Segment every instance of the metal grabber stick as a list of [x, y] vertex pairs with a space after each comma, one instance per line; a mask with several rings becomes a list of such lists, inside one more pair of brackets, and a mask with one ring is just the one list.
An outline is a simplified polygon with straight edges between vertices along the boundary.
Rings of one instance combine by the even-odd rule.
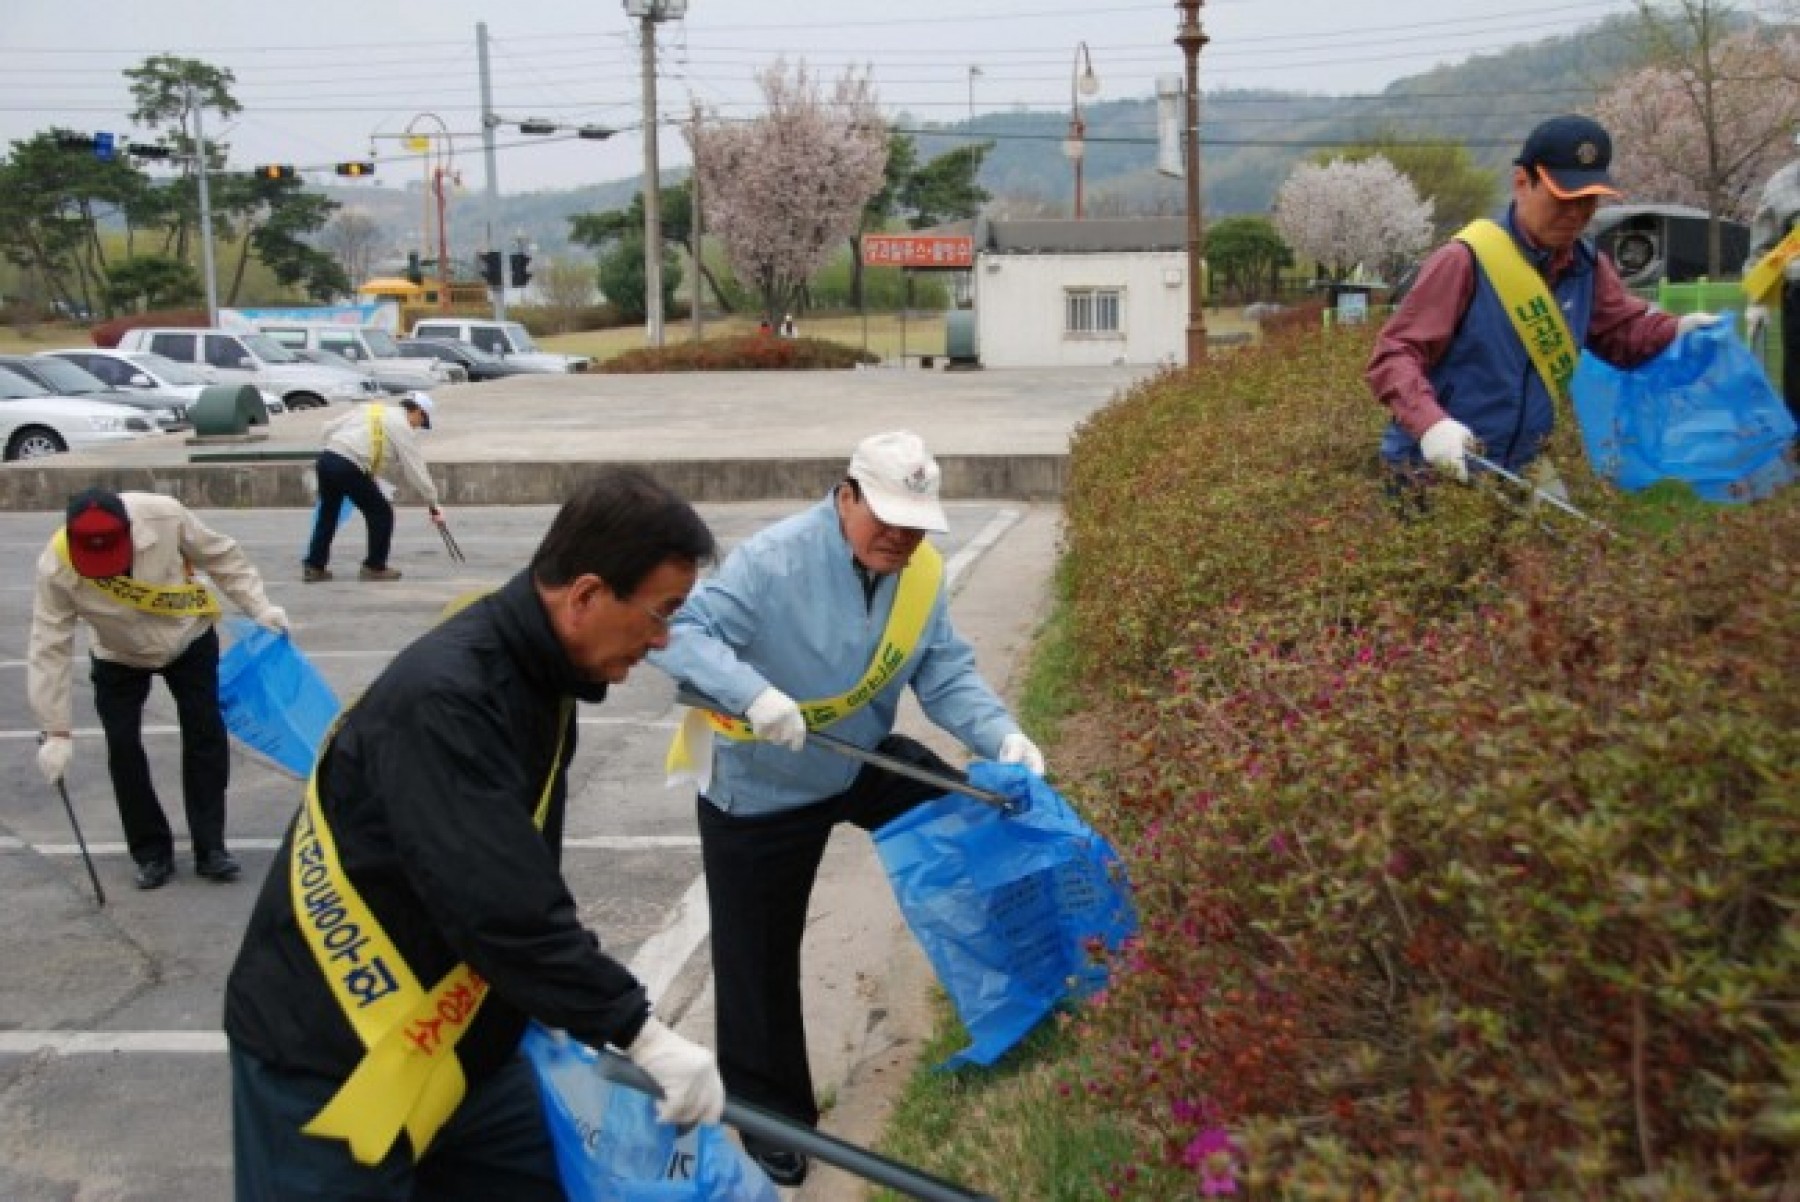
[[1569, 503], [1540, 488], [1527, 479], [1478, 454], [1465, 452], [1467, 459], [1502, 478], [1529, 491], [1539, 500], [1563, 512], [1597, 528], [1610, 536], [1616, 536], [1616, 531]]
[[104, 907], [106, 900], [104, 891], [89, 852], [64, 781], [59, 778], [56, 782], [57, 789], [74, 832], [81, 855], [84, 861], [94, 889], [98, 906]]
[[438, 517], [434, 522], [451, 560], [457, 563], [466, 563], [466, 558], [448, 527], [447, 522]]
[[[741, 1132], [834, 1165], [870, 1182], [924, 1202], [995, 1202], [991, 1197], [977, 1193], [755, 1105], [727, 1097], [721, 1120]], [[603, 1049], [598, 1068], [607, 1079], [660, 1099], [663, 1093], [653, 1078], [630, 1060], [609, 1049]]]

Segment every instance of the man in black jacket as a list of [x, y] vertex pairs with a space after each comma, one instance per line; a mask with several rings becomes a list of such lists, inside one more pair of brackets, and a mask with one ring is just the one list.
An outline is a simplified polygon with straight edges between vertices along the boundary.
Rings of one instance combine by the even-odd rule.
[[575, 702], [599, 702], [651, 648], [667, 645], [670, 619], [715, 551], [712, 535], [691, 507], [637, 470], [615, 469], [598, 476], [563, 506], [527, 570], [406, 647], [328, 735], [307, 795], [258, 899], [228, 984], [225, 1017], [232, 1069], [236, 1184], [238, 1200], [506, 1198], [513, 1201], [563, 1198], [532, 1072], [516, 1053], [528, 1018], [592, 1044], [620, 1047], [663, 1087], [666, 1122], [717, 1121], [725, 1096], [712, 1055], [652, 1018], [643, 986], [583, 928], [559, 869], [568, 767], [576, 748]]

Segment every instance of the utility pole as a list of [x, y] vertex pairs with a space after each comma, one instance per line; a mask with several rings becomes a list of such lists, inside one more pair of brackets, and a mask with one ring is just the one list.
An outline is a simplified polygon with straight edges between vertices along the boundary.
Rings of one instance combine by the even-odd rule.
[[219, 313], [208, 180], [208, 166], [209, 154], [203, 126], [203, 107], [194, 88], [190, 85], [186, 90], [187, 103], [194, 115], [196, 170], [203, 270], [207, 300], [209, 325], [215, 327], [219, 325]]
[[1199, 118], [1198, 63], [1200, 51], [1209, 40], [1201, 28], [1199, 12], [1204, 0], [1177, 0], [1183, 19], [1175, 41], [1185, 55], [1185, 132], [1187, 228], [1187, 252], [1189, 283], [1189, 319], [1186, 334], [1187, 364], [1193, 368], [1207, 359], [1207, 338], [1204, 313], [1204, 287], [1202, 277], [1204, 258], [1204, 230], [1202, 210], [1201, 168], [1198, 132]]
[[660, 21], [680, 18], [685, 15], [687, 0], [625, 0], [626, 14], [641, 19], [644, 161], [646, 339], [649, 346], [664, 346], [664, 318], [662, 302], [662, 244], [660, 210], [660, 172], [658, 158], [655, 25]]
[[[483, 245], [485, 250], [496, 250], [495, 231], [499, 222], [499, 196], [496, 161], [495, 130], [498, 120], [493, 110], [488, 36], [486, 22], [481, 22], [476, 25], [482, 113], [481, 119], [486, 186], [485, 193], [487, 230]], [[495, 321], [506, 317], [505, 287], [504, 278], [499, 286], [490, 290]]]

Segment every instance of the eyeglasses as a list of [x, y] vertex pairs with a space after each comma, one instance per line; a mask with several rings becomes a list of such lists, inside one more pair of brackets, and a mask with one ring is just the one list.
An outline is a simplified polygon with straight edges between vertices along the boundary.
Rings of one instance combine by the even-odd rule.
[[625, 603], [650, 617], [657, 626], [665, 631], [670, 629], [674, 617], [678, 611], [664, 612], [660, 611], [638, 602], [629, 600]]

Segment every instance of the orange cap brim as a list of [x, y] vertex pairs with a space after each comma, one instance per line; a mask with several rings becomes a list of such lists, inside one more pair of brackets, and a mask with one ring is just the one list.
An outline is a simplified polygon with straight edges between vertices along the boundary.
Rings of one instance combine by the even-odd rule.
[[1622, 194], [1618, 189], [1606, 184], [1597, 183], [1571, 190], [1560, 187], [1545, 168], [1539, 166], [1534, 169], [1540, 181], [1558, 199], [1567, 201], [1591, 197], [1601, 197], [1622, 198]]

